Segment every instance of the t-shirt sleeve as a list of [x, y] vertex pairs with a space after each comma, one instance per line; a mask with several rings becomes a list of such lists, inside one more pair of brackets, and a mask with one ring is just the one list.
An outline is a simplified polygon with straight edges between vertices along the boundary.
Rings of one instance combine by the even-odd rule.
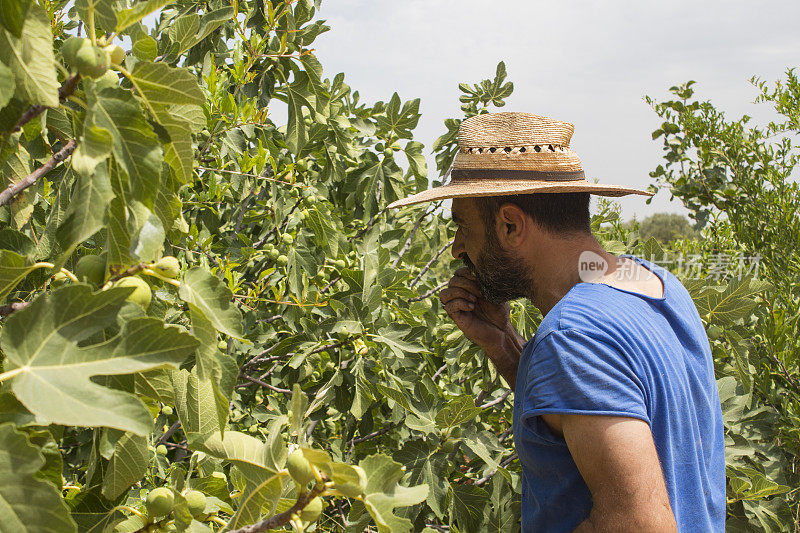
[[577, 330], [567, 329], [552, 331], [533, 348], [523, 384], [522, 422], [534, 431], [540, 426], [538, 415], [558, 413], [565, 414], [620, 416], [633, 417], [650, 423], [646, 402], [647, 394], [629, 359], [616, 347], [606, 342], [591, 337]]

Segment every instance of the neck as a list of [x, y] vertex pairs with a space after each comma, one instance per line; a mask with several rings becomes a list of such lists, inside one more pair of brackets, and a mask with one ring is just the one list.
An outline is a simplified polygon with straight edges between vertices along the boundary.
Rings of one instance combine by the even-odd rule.
[[582, 281], [578, 269], [580, 254], [586, 251], [594, 252], [605, 259], [609, 265], [615, 265], [616, 257], [605, 251], [592, 235], [566, 237], [560, 236], [546, 236], [537, 247], [529, 247], [528, 263], [532, 268], [533, 285], [527, 296], [544, 316], [562, 299], [573, 286]]

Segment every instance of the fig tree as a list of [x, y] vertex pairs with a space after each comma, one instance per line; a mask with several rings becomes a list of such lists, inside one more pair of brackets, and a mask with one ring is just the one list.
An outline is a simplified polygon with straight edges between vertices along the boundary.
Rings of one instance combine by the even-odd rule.
[[365, 471], [360, 466], [354, 465], [351, 467], [356, 470], [358, 474], [359, 480], [357, 483], [336, 484], [336, 489], [347, 497], [351, 498], [355, 498], [363, 495], [365, 489], [367, 484], [367, 477]]
[[134, 291], [126, 299], [140, 305], [146, 309], [149, 305], [151, 301], [152, 295], [149, 285], [142, 279], [137, 276], [127, 276], [116, 282], [115, 287], [133, 287]]
[[159, 516], [164, 516], [168, 514], [172, 511], [174, 504], [174, 494], [169, 488], [163, 487], [159, 487], [149, 492], [146, 497], [146, 505], [148, 516], [152, 517]]
[[316, 521], [319, 517], [322, 512], [323, 508], [323, 503], [321, 497], [316, 497], [309, 502], [303, 509], [300, 514], [301, 519], [306, 522], [310, 523]]
[[173, 279], [177, 277], [180, 271], [180, 264], [177, 258], [170, 256], [164, 256], [153, 265], [153, 270], [157, 273], [165, 277]]
[[73, 36], [67, 39], [63, 44], [61, 48], [62, 56], [67, 64], [74, 66], [77, 52], [84, 46], [88, 46], [92, 43], [87, 39]]
[[168, 452], [167, 447], [163, 444], [161, 444], [156, 447], [156, 452], [157, 454], [162, 456], [166, 456]]
[[286, 467], [294, 481], [298, 483], [301, 487], [305, 487], [308, 483], [316, 478], [312, 466], [304, 456], [302, 451], [298, 449], [289, 454], [287, 460]]
[[118, 45], [113, 44], [105, 47], [104, 50], [108, 53], [110, 60], [111, 64], [116, 65], [120, 65], [123, 61], [125, 57], [125, 51]]
[[191, 515], [196, 518], [204, 513], [207, 501], [206, 500], [206, 496], [202, 492], [195, 490], [189, 490], [184, 495], [185, 500], [186, 498], [187, 507]]
[[105, 275], [106, 262], [104, 258], [98, 255], [88, 255], [80, 258], [76, 264], [75, 269], [75, 273], [79, 280], [90, 283], [97, 286], [103, 283]]
[[276, 261], [277, 264], [282, 267], [287, 265], [288, 263], [288, 257], [285, 255], [279, 255]]
[[110, 62], [109, 54], [103, 49], [93, 46], [83, 46], [75, 53], [75, 66], [81, 76], [96, 79], [102, 76], [108, 69]]

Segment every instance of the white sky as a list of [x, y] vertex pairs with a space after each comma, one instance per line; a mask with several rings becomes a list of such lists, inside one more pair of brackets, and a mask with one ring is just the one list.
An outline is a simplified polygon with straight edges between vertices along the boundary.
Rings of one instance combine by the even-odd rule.
[[[313, 43], [327, 78], [344, 71], [346, 82], [368, 102], [387, 100], [395, 90], [403, 100], [420, 97], [422, 117], [415, 137], [429, 149], [435, 139], [444, 132], [443, 119], [460, 115], [457, 84], [493, 77], [497, 61], [504, 60], [515, 89], [502, 111], [526, 111], [572, 122], [577, 126], [571, 145], [581, 157], [588, 179], [644, 188], [653, 180], [647, 175], [661, 160], [661, 140], [653, 141], [650, 134], [661, 123], [643, 99], [645, 94], [662, 99], [670, 95], [667, 88], [694, 78], [697, 96], [710, 100], [733, 119], [747, 113], [760, 123], [773, 117], [770, 107], [751, 104], [757, 93], [748, 80], [753, 74], [771, 82], [798, 63], [800, 4], [795, 0], [670, 0], [666, 2], [623, 0], [593, 1], [537, 1], [511, 0], [490, 3], [474, 0], [324, 0], [319, 14], [332, 28]], [[648, 207], [643, 197], [621, 199], [624, 218], [662, 211], [685, 212], [677, 200], [670, 203], [668, 191], [661, 191]], [[436, 171], [431, 156], [428, 169]]]

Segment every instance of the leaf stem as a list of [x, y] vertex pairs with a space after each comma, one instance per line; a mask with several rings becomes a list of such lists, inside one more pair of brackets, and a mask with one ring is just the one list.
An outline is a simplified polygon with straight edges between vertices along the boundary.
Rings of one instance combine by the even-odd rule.
[[146, 267], [141, 271], [145, 274], [154, 277], [172, 285], [176, 287], [180, 287], [180, 282], [174, 279], [168, 278], [161, 275], [149, 268]]
[[7, 380], [12, 378], [19, 374], [20, 374], [28, 370], [28, 366], [23, 366], [0, 374], [0, 383]]

